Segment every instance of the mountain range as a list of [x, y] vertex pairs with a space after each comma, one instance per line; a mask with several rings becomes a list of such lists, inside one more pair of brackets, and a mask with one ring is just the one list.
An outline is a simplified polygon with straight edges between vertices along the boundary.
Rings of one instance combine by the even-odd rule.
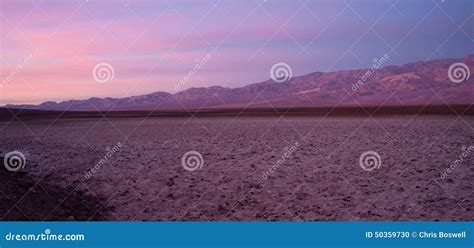
[[[72, 111], [115, 111], [138, 110], [173, 109], [230, 108], [300, 107], [335, 106], [414, 105], [437, 104], [473, 104], [473, 77], [467, 77], [470, 71], [474, 71], [474, 55], [470, 55], [460, 59], [442, 59], [423, 62], [416, 62], [404, 64], [400, 66], [391, 65], [376, 69], [372, 68], [329, 72], [316, 72], [301, 76], [294, 77], [284, 82], [277, 82], [270, 80], [237, 88], [228, 88], [219, 86], [192, 88], [173, 94], [165, 92], [157, 92], [145, 95], [120, 98], [92, 98], [84, 100], [71, 100], [60, 102], [47, 102], [37, 105], [7, 105], [8, 108]], [[464, 82], [457, 83], [452, 82], [448, 76], [449, 67], [455, 63], [462, 63], [468, 66]]]

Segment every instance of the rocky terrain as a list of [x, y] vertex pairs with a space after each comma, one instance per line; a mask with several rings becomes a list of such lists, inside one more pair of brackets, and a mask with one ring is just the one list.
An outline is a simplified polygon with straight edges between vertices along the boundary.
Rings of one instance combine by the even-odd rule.
[[[22, 152], [26, 158], [26, 164], [23, 172], [1, 171], [0, 216], [2, 220], [201, 220], [365, 220], [417, 220], [474, 221], [474, 151], [470, 153], [450, 171], [446, 172], [474, 142], [473, 116], [426, 116], [354, 117], [276, 117], [120, 118], [108, 119], [102, 118], [52, 119], [0, 122], [0, 157], [14, 150]], [[183, 167], [182, 156], [191, 151], [199, 152], [203, 158], [200, 169], [189, 171]], [[370, 171], [362, 169], [359, 156], [368, 150], [380, 155], [379, 167]]]

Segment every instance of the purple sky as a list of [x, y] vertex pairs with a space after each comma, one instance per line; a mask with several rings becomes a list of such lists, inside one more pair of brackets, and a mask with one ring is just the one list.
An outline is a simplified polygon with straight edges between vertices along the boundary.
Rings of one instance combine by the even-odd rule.
[[[270, 79], [270, 69], [274, 63], [284, 62], [290, 65], [295, 76], [317, 71], [329, 71], [370, 67], [373, 59], [390, 53], [390, 64], [400, 64], [405, 62], [443, 58], [457, 58], [474, 53], [474, 2], [469, 0], [419, 1], [372, 0], [358, 1], [278, 1], [274, 0], [206, 1], [197, 0], [181, 1], [81, 0], [0, 0], [1, 51], [0, 56], [0, 105], [11, 103], [35, 103], [94, 97], [121, 97], [151, 93], [157, 91], [177, 92], [192, 87], [219, 85], [227, 87], [237, 87]], [[93, 68], [100, 63], [108, 63], [114, 68], [114, 78], [104, 83], [98, 83], [93, 76]], [[195, 65], [200, 63], [200, 68], [196, 70]]]

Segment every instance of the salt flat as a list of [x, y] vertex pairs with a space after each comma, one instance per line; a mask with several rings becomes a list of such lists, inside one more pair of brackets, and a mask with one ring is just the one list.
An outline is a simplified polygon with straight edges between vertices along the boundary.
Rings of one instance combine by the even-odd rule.
[[[86, 220], [91, 219], [124, 220], [343, 220], [474, 220], [474, 152], [470, 153], [445, 176], [440, 175], [474, 144], [474, 116], [399, 116], [367, 118], [363, 117], [256, 117], [138, 118], [31, 120], [23, 122], [0, 122], [0, 155], [15, 150], [22, 152], [26, 158], [25, 170], [34, 183], [27, 187], [34, 189], [22, 192], [3, 185], [3, 198], [7, 199], [0, 207], [4, 219], [65, 219]], [[45, 197], [48, 192], [42, 184], [64, 189], [63, 196], [52, 202], [48, 201], [39, 211], [25, 201]], [[189, 171], [182, 167], [182, 156], [191, 150], [202, 154], [203, 162], [201, 169]], [[380, 157], [380, 167], [371, 171], [363, 170], [358, 159], [366, 151], [376, 152]], [[19, 173], [3, 172], [8, 179], [18, 177]], [[86, 199], [93, 198], [97, 200], [81, 201], [78, 191]], [[74, 192], [74, 203], [67, 192]], [[58, 213], [58, 209], [66, 210], [66, 215]], [[92, 202], [96, 211], [89, 211]], [[88, 205], [88, 211], [78, 211]], [[71, 211], [62, 209], [65, 204]]]

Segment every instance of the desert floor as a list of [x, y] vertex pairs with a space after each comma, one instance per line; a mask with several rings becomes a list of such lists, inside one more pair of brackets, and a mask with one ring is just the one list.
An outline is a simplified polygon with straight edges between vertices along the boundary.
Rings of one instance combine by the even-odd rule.
[[[474, 143], [474, 116], [400, 116], [367, 118], [359, 117], [309, 117], [272, 117], [140, 118], [33, 120], [22, 122], [0, 122], [0, 157], [13, 150], [21, 151], [26, 157], [26, 166], [22, 172], [7, 171], [3, 166], [0, 170], [0, 219], [6, 220], [297, 220], [474, 220], [474, 151], [445, 176], [440, 175]], [[376, 151], [381, 157], [381, 167], [369, 172], [360, 167], [359, 158], [365, 151]], [[182, 156], [189, 151], [196, 151], [203, 155], [203, 167], [191, 172], [182, 167]], [[283, 155], [286, 159], [267, 177], [263, 176]], [[108, 160], [92, 173], [91, 170], [105, 156]], [[291, 150], [297, 141], [299, 146]]]

